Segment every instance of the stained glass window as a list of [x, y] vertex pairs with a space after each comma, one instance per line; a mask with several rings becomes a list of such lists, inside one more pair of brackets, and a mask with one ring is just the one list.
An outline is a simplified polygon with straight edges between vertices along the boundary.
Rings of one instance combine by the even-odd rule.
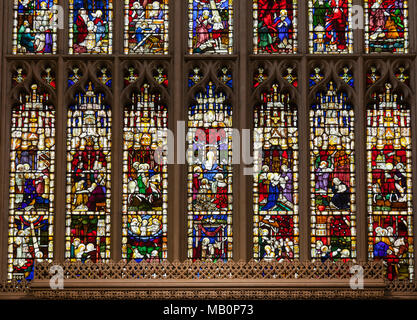
[[326, 261], [347, 260], [356, 258], [355, 175], [354, 154], [354, 110], [348, 99], [346, 91], [338, 90], [337, 83], [329, 80], [326, 91], [319, 91], [316, 95], [316, 102], [311, 106], [310, 117], [311, 190], [311, 255], [313, 260]]
[[122, 259], [141, 261], [146, 260], [159, 260], [167, 258], [167, 168], [166, 157], [161, 147], [166, 144], [167, 108], [162, 104], [158, 93], [151, 93], [149, 84], [145, 84], [140, 88], [140, 92], [132, 94], [131, 104], [124, 111], [123, 188], [123, 204]]
[[55, 5], [58, 3], [58, 0], [14, 0], [14, 13], [13, 36], [13, 53], [16, 54], [22, 53], [29, 54], [48, 54], [56, 53], [57, 35], [57, 17]]
[[367, 147], [368, 169], [368, 212], [369, 258], [377, 260], [383, 259], [386, 269], [387, 278], [391, 280], [398, 279], [412, 279], [414, 270], [413, 261], [413, 224], [411, 168], [411, 117], [410, 108], [401, 93], [395, 92], [391, 83], [387, 82], [383, 91], [372, 93], [372, 102], [368, 105], [367, 116]]
[[70, 11], [69, 16], [70, 25], [69, 32], [69, 53], [72, 54], [93, 53], [100, 54], [112, 54], [112, 35], [113, 5], [112, 0], [69, 0], [69, 7]]
[[[189, 145], [187, 153], [189, 166], [188, 171], [188, 258], [195, 260], [226, 260], [232, 258], [232, 168], [231, 134], [232, 120], [232, 107], [229, 102], [227, 86], [222, 86], [220, 80], [217, 85], [213, 81], [209, 81], [203, 90], [195, 94], [195, 102], [190, 105], [188, 112], [188, 141]], [[194, 71], [201, 72], [197, 66]]]
[[126, 54], [132, 53], [149, 54], [159, 53], [164, 54], [168, 54], [168, 18], [169, 14], [168, 7], [168, 0], [159, 0], [155, 1], [143, 0], [125, 0], [125, 42], [124, 46]]
[[253, 15], [254, 45], [254, 54], [263, 53], [297, 53], [297, 0], [270, 1], [268, 0], [253, 0]]
[[188, 4], [189, 24], [188, 28], [189, 32], [188, 45], [190, 54], [196, 53], [223, 54], [233, 53], [233, 13], [232, 0], [188, 0]]
[[21, 94], [19, 103], [12, 108], [11, 130], [10, 175], [9, 200], [8, 278], [25, 279], [29, 280], [33, 278], [35, 262], [51, 261], [53, 257], [54, 193], [55, 187], [54, 183], [55, 159], [55, 110], [49, 99], [49, 95], [39, 90], [37, 84], [32, 84], [30, 94]]
[[75, 95], [76, 103], [68, 107], [67, 148], [67, 174], [66, 221], [66, 251], [65, 255], [67, 259], [84, 261], [89, 260], [94, 261], [107, 261], [110, 257], [110, 227], [111, 181], [111, 109], [104, 102], [105, 95], [95, 90], [93, 83], [89, 82], [85, 93], [79, 92]]
[[309, 43], [310, 53], [353, 53], [352, 36], [352, 25], [351, 18], [352, 0], [309, 0]]
[[378, 52], [384, 52], [407, 53], [409, 45], [408, 34], [408, 0], [365, 0], [365, 10], [366, 14], [365, 33], [366, 53]]
[[261, 94], [261, 104], [256, 107], [254, 119], [255, 131], [254, 141], [257, 147], [254, 152], [255, 163], [254, 184], [254, 259], [261, 259], [282, 261], [286, 259], [290, 260], [299, 258], [299, 228], [298, 205], [298, 143], [297, 112], [296, 107], [291, 101], [289, 93], [282, 93], [278, 84], [274, 83], [269, 91]]

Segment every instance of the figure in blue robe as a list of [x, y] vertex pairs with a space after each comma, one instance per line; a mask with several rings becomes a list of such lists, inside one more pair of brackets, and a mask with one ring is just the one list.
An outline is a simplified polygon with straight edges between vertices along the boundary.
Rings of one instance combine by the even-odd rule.
[[284, 39], [287, 40], [289, 39], [289, 30], [291, 26], [292, 22], [291, 21], [288, 17], [286, 13], [281, 12], [281, 15], [275, 19], [275, 24], [277, 25], [278, 37], [281, 43], [284, 42]]
[[269, 187], [269, 191], [268, 195], [267, 202], [263, 208], [260, 210], [264, 210], [266, 211], [271, 209], [276, 206], [278, 199], [280, 191], [279, 189], [279, 185], [275, 185], [275, 186], [271, 183]]
[[35, 204], [39, 204], [44, 205], [49, 204], [49, 200], [43, 198], [37, 194], [33, 179], [27, 179], [25, 182], [24, 193], [23, 200], [19, 209], [20, 210], [27, 208], [27, 207]]
[[381, 241], [381, 242], [376, 243], [374, 246], [374, 258], [378, 257], [381, 258], [385, 257], [389, 248], [388, 244], [385, 244], [387, 243]]
[[34, 44], [35, 36], [32, 35], [28, 27], [29, 24], [26, 20], [23, 25], [20, 28], [18, 32], [18, 41], [22, 47], [26, 48], [27, 51], [32, 53], [35, 51]]
[[143, 40], [145, 36], [144, 37], [144, 32], [141, 26], [140, 27], [140, 24], [136, 30], [136, 37], [135, 35], [137, 43], [140, 44]]

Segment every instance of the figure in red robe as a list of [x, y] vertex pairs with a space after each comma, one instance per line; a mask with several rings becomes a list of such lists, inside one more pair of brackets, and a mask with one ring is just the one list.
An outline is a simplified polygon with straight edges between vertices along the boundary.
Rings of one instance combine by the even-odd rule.
[[86, 38], [88, 34], [87, 23], [88, 17], [87, 13], [85, 9], [80, 9], [79, 13], [76, 19], [75, 23], [77, 27], [77, 34], [76, 38], [77, 40], [77, 44], [81, 44]]
[[329, 15], [328, 22], [327, 26], [326, 24], [327, 37], [332, 40], [332, 33], [334, 33], [336, 42], [337, 42], [337, 46], [339, 50], [343, 50], [347, 48], [346, 35], [346, 26], [347, 18], [346, 11], [347, 5], [345, 0], [339, 0], [338, 3], [334, 0], [331, 0], [331, 7], [334, 9], [331, 15]]

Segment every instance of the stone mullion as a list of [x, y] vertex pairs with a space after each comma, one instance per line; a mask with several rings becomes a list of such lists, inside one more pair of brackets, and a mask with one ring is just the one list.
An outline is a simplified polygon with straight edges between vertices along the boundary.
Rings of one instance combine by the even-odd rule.
[[[237, 11], [241, 13], [238, 18], [235, 25], [239, 25], [239, 28], [234, 28], [235, 38], [237, 37], [237, 29], [242, 36], [239, 38], [239, 42], [235, 42], [235, 47], [239, 53], [238, 63], [233, 73], [234, 77], [233, 81], [236, 98], [236, 103], [233, 105], [234, 123], [233, 127], [238, 129], [242, 136], [242, 129], [246, 129], [251, 127], [252, 111], [252, 106], [248, 105], [248, 77], [246, 76], [248, 72], [248, 53], [251, 49], [251, 44], [246, 36], [250, 29], [248, 27], [252, 26], [252, 22], [251, 15], [242, 14], [250, 11], [248, 7], [252, 3], [248, 1], [242, 1], [238, 3]], [[244, 174], [244, 169], [245, 165], [242, 161], [242, 157], [240, 157], [241, 161], [240, 165], [235, 165], [234, 171], [237, 175], [233, 182], [234, 191], [234, 204], [238, 204], [237, 209], [234, 205], [233, 216], [233, 228], [238, 225], [239, 233], [234, 233], [234, 260], [246, 260], [252, 257], [248, 249], [253, 247], [252, 243], [253, 241], [252, 230], [249, 226], [251, 225], [253, 213], [252, 199], [253, 195], [253, 179], [249, 176]], [[246, 142], [241, 139], [244, 144]], [[242, 152], [242, 145], [240, 149]]]
[[122, 238], [122, 217], [121, 219], [123, 185], [122, 181], [123, 177], [123, 107], [120, 100], [121, 94], [121, 86], [120, 79], [122, 79], [122, 73], [120, 65], [120, 61], [117, 56], [113, 61], [112, 76], [113, 80], [112, 85], [113, 102], [112, 109], [112, 133], [111, 156], [111, 160], [112, 166], [111, 171], [112, 175], [111, 182], [111, 250], [111, 259], [118, 262], [121, 258]]
[[354, 70], [354, 80], [356, 92], [356, 96], [353, 100], [355, 103], [354, 107], [355, 113], [355, 168], [356, 212], [355, 210], [357, 224], [356, 229], [357, 235], [356, 239], [357, 261], [367, 261], [368, 242], [367, 223], [367, 203], [368, 199], [367, 176], [367, 147], [366, 143], [367, 139], [366, 134], [366, 102], [365, 95], [366, 87], [365, 78], [366, 70], [363, 57], [359, 57], [356, 64], [356, 70]]
[[178, 121], [184, 121], [186, 116], [186, 108], [183, 102], [184, 74], [183, 69], [184, 63], [183, 56], [186, 49], [184, 40], [187, 34], [186, 23], [181, 24], [186, 16], [186, 6], [184, 1], [172, 1], [170, 4], [170, 30], [172, 35], [170, 38], [170, 50], [173, 57], [169, 77], [169, 83], [172, 94], [171, 103], [168, 107], [168, 128], [173, 132], [175, 139], [175, 150], [170, 149], [170, 152], [174, 152], [175, 164], [168, 165], [168, 258], [170, 261], [177, 260], [184, 260], [186, 257], [187, 235], [186, 230], [186, 215], [185, 217], [187, 196], [186, 169], [185, 165], [179, 164], [177, 161], [179, 155], [177, 136], [178, 138], [177, 125]]

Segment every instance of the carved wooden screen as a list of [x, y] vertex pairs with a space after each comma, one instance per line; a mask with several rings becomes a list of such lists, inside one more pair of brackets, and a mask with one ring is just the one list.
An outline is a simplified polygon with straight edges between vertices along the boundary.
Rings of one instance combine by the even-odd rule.
[[[3, 1], [1, 66], [1, 150], [2, 158], [0, 194], [2, 227], [0, 276], [7, 282], [0, 291], [22, 290], [24, 296], [53, 297], [47, 283], [50, 265], [57, 263], [66, 269], [65, 280], [91, 290], [91, 273], [104, 289], [104, 297], [135, 297], [135, 289], [111, 288], [106, 279], [128, 279], [137, 285], [141, 297], [157, 297], [163, 290], [157, 290], [167, 279], [182, 281], [169, 295], [177, 298], [218, 297], [217, 289], [205, 289], [202, 280], [221, 279], [226, 297], [271, 298], [305, 296], [314, 297], [369, 296], [404, 290], [415, 294], [414, 274], [415, 212], [417, 186], [412, 175], [417, 170], [415, 136], [415, 33], [416, 3], [408, 1], [374, 0], [246, 1], [219, 0], [149, 1], [74, 0], [58, 1], [62, 8], [65, 28], [55, 27], [56, 1]], [[362, 265], [371, 284], [362, 292], [348, 292], [349, 269], [353, 264]], [[356, 5], [364, 5], [365, 29], [355, 29], [350, 14]], [[308, 288], [316, 274], [328, 286], [323, 295]], [[80, 288], [59, 293], [60, 297], [87, 297]], [[293, 281], [290, 296], [281, 290], [283, 278]], [[167, 141], [175, 142], [175, 149], [160, 151]], [[243, 288], [247, 279], [255, 282], [254, 289]], [[240, 149], [233, 145], [239, 131]], [[273, 284], [269, 294], [264, 288]], [[396, 280], [386, 285], [384, 279]], [[101, 292], [92, 290], [98, 299]]]

